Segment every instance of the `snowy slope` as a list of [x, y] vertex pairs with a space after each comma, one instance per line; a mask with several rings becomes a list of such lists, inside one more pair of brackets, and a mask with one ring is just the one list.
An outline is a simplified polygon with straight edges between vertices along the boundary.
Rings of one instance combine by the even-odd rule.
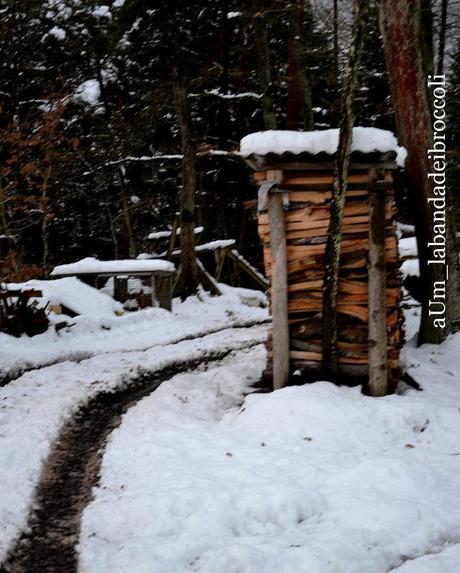
[[179, 376], [127, 412], [120, 427], [113, 432], [103, 459], [101, 482], [84, 514], [80, 548], [80, 573], [188, 573], [380, 573], [394, 571], [417, 573], [460, 571], [460, 458], [459, 454], [460, 338], [458, 334], [439, 346], [405, 349], [409, 370], [425, 389], [378, 399], [363, 396], [358, 388], [341, 388], [326, 382], [248, 396], [240, 410], [234, 396], [235, 381], [245, 382], [253, 360], [201, 374]]

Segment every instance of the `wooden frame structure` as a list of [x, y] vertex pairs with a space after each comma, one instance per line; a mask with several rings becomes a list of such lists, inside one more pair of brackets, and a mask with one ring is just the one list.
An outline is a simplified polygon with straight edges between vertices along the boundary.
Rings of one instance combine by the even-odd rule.
[[[294, 371], [300, 370], [306, 379], [316, 379], [321, 372], [321, 325], [325, 251], [330, 217], [329, 207], [333, 182], [334, 167], [333, 158], [323, 153], [317, 156], [307, 154], [295, 155], [286, 153], [281, 156], [270, 154], [266, 156], [252, 155], [245, 160], [254, 170], [254, 181], [259, 187], [259, 234], [263, 244], [265, 272], [271, 282], [270, 295], [273, 324], [272, 336], [268, 344], [270, 360], [267, 373], [272, 376], [275, 389], [285, 386]], [[338, 348], [341, 379], [348, 383], [368, 383], [372, 395], [383, 395], [394, 387], [399, 377], [399, 356], [401, 344], [401, 325], [399, 264], [393, 201], [392, 171], [396, 169], [395, 152], [366, 154], [354, 152], [351, 157], [342, 234], [342, 248], [338, 300]]]
[[[231, 264], [235, 274], [242, 271], [257, 288], [266, 291], [269, 286], [269, 281], [239, 253], [235, 246], [236, 241], [232, 239], [224, 239], [196, 245], [195, 250], [197, 256], [198, 272], [203, 285], [213, 294], [218, 295], [222, 294], [218, 286], [225, 264]], [[167, 249], [159, 253], [152, 253], [149, 258], [163, 258], [177, 263], [180, 259], [181, 255], [180, 245], [176, 246], [177, 239], [180, 235], [178, 227], [178, 221], [177, 216], [173, 222], [172, 229], [168, 231], [159, 231], [151, 233], [147, 238], [151, 245], [151, 251], [155, 251], [158, 246], [167, 241]], [[213, 254], [214, 260], [214, 269], [212, 273], [207, 270], [199, 256]], [[179, 263], [173, 285], [173, 292], [179, 280], [181, 268]], [[197, 239], [204, 230], [201, 226], [194, 229]]]
[[[170, 311], [172, 310], [172, 284], [174, 271], [140, 271], [133, 268], [132, 272], [128, 271], [118, 271], [116, 270], [104, 272], [86, 272], [68, 273], [52, 272], [52, 278], [61, 278], [67, 276], [75, 276], [87, 284], [96, 288], [100, 288], [100, 283], [101, 279], [114, 278], [114, 299], [124, 303], [129, 298], [138, 298], [141, 307], [152, 306], [158, 306]], [[148, 279], [151, 290], [151, 294], [141, 298], [134, 296], [129, 296], [128, 289], [128, 277], [136, 277]]]

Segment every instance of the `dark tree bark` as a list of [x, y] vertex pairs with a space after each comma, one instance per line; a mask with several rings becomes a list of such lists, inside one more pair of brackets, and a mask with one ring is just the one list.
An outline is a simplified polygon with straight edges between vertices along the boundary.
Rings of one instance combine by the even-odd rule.
[[438, 52], [437, 69], [437, 74], [439, 75], [443, 74], [444, 70], [445, 43], [446, 38], [447, 18], [448, 4], [448, 0], [442, 0], [441, 7], [441, 22], [439, 36]]
[[107, 213], [107, 218], [109, 223], [110, 231], [113, 247], [113, 256], [116, 261], [119, 256], [119, 249], [117, 233], [114, 218], [110, 206], [110, 198], [106, 196], [104, 203], [103, 203]]
[[119, 176], [121, 192], [122, 206], [122, 211], [124, 234], [126, 244], [125, 253], [131, 258], [136, 258], [136, 246], [131, 221], [130, 208], [127, 195], [125, 174], [123, 166], [119, 170]]
[[[459, 304], [457, 291], [459, 279], [458, 258], [456, 252], [456, 241], [450, 224], [446, 225], [446, 244], [450, 261], [446, 304], [447, 328], [443, 329], [436, 326], [433, 317], [429, 317], [429, 302], [432, 297], [435, 283], [446, 281], [446, 270], [442, 264], [427, 264], [430, 257], [429, 244], [434, 240], [433, 217], [428, 201], [428, 197], [433, 197], [433, 180], [428, 177], [432, 167], [427, 151], [433, 148], [433, 137], [422, 55], [419, 40], [419, 4], [417, 0], [381, 0], [381, 25], [391, 92], [399, 141], [409, 151], [406, 165], [409, 192], [411, 196], [415, 221], [420, 271], [420, 280], [422, 304], [422, 314], [418, 342], [423, 343], [439, 343], [444, 339], [457, 316]], [[446, 193], [447, 213], [449, 218], [449, 194]]]
[[253, 0], [252, 5], [252, 18], [255, 40], [255, 45], [259, 79], [262, 96], [261, 104], [262, 102], [263, 116], [265, 129], [276, 129], [277, 123], [272, 98], [272, 83], [270, 61], [267, 36], [264, 18], [265, 3], [261, 0]]
[[330, 107], [329, 111], [331, 126], [334, 127], [338, 127], [340, 123], [340, 114], [341, 100], [339, 55], [340, 51], [339, 40], [339, 11], [338, 0], [333, 0], [333, 71], [332, 84], [334, 91], [334, 99]]
[[49, 201], [48, 192], [49, 180], [51, 176], [51, 166], [49, 166], [43, 180], [41, 188], [41, 209], [43, 214], [41, 228], [43, 252], [42, 259], [43, 273], [45, 278], [48, 278], [49, 274], [48, 262], [49, 256], [49, 234], [48, 223], [50, 218], [49, 207]]
[[311, 94], [308, 80], [305, 72], [304, 53], [304, 10], [305, 8], [303, 0], [293, 0], [291, 3], [290, 16], [290, 25], [288, 51], [288, 91], [287, 114], [287, 128], [295, 130], [299, 129], [303, 129], [307, 131], [313, 129], [313, 120]]
[[336, 305], [338, 289], [339, 269], [341, 249], [341, 232], [345, 202], [352, 135], [354, 120], [353, 105], [357, 82], [359, 61], [367, 10], [367, 2], [363, 0], [354, 0], [354, 20], [352, 37], [347, 66], [345, 73], [342, 95], [341, 117], [339, 142], [335, 167], [329, 230], [326, 248], [326, 265], [324, 282], [323, 303], [322, 367], [324, 373], [328, 378], [337, 379], [339, 366], [337, 346], [337, 312]]
[[339, 82], [339, 41], [338, 30], [339, 26], [338, 21], [338, 0], [334, 0], [333, 5], [333, 38], [334, 68], [334, 78], [335, 84], [338, 90]]
[[180, 196], [181, 257], [180, 294], [182, 300], [196, 293], [198, 288], [198, 273], [195, 249], [195, 203], [197, 182], [196, 167], [196, 152], [190, 111], [186, 95], [183, 79], [179, 73], [177, 67], [173, 67], [173, 87], [176, 110], [181, 134], [183, 159], [182, 164], [182, 186]]
[[433, 19], [432, 0], [418, 0], [420, 3], [420, 16], [419, 35], [422, 59], [422, 63], [425, 77], [433, 74], [434, 66], [433, 37]]

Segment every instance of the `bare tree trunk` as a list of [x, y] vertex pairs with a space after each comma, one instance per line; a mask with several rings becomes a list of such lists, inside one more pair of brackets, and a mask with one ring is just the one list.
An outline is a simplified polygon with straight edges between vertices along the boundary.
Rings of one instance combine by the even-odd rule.
[[433, 74], [434, 70], [433, 43], [433, 21], [432, 0], [417, 0], [420, 5], [419, 18], [420, 16], [419, 35], [423, 68], [425, 77]]
[[325, 375], [333, 379], [337, 378], [339, 366], [337, 346], [337, 311], [336, 306], [337, 298], [342, 235], [341, 232], [345, 202], [352, 135], [354, 120], [353, 105], [357, 81], [359, 59], [367, 10], [367, 2], [363, 0], [354, 0], [354, 20], [352, 37], [347, 67], [343, 87], [340, 132], [334, 178], [328, 239], [326, 247], [325, 261], [326, 265], [325, 272], [323, 298], [322, 368]]
[[333, 5], [333, 39], [334, 44], [333, 48], [334, 58], [334, 80], [337, 87], [337, 95], [339, 95], [338, 91], [339, 81], [339, 41], [338, 30], [339, 26], [338, 19], [338, 0], [334, 0]]
[[118, 258], [118, 240], [115, 225], [114, 219], [110, 208], [110, 204], [107, 199], [104, 203], [107, 213], [110, 229], [114, 251], [114, 259], [117, 260]]
[[135, 258], [136, 254], [136, 246], [135, 242], [131, 223], [130, 208], [126, 192], [126, 184], [124, 168], [122, 165], [119, 170], [119, 175], [121, 191], [122, 207], [122, 211], [124, 232], [126, 240], [127, 246], [127, 251], [130, 258]]
[[265, 129], [276, 129], [277, 123], [271, 94], [272, 88], [270, 61], [267, 36], [264, 19], [264, 15], [265, 3], [261, 0], [253, 0], [252, 5], [252, 17], [255, 39], [255, 45], [258, 68], [260, 86], [262, 94], [262, 103], [264, 123]]
[[290, 25], [288, 51], [288, 91], [287, 114], [287, 129], [291, 129], [295, 130], [299, 129], [310, 130], [313, 128], [313, 120], [311, 96], [310, 89], [305, 71], [304, 58], [304, 1], [302, 0], [294, 0], [291, 2], [290, 17]]
[[[433, 179], [428, 176], [432, 169], [427, 150], [433, 149], [433, 138], [422, 56], [419, 41], [419, 2], [415, 0], [381, 0], [381, 25], [393, 104], [399, 141], [408, 151], [406, 166], [408, 178], [408, 186], [413, 205], [420, 267], [420, 281], [422, 300], [422, 314], [418, 342], [423, 343], [439, 343], [444, 339], [458, 312], [458, 298], [456, 290], [460, 278], [457, 255], [451, 256], [452, 263], [449, 267], [449, 281], [446, 282], [446, 268], [441, 264], [428, 264], [431, 258], [429, 244], [434, 242], [433, 214], [428, 199], [435, 197]], [[441, 328], [430, 314], [430, 301], [433, 297], [435, 285], [446, 285], [448, 291], [446, 305], [447, 328]], [[446, 247], [448, 252], [456, 249], [456, 242], [452, 227], [449, 223], [446, 227]], [[446, 193], [446, 210], [449, 214], [450, 194]]]
[[340, 51], [339, 38], [339, 4], [338, 0], [334, 0], [332, 16], [333, 30], [333, 42], [334, 64], [334, 75], [333, 80], [334, 92], [334, 100], [332, 103], [330, 110], [331, 121], [333, 126], [338, 126], [340, 122], [340, 109], [341, 105], [340, 98], [340, 74], [339, 55]]
[[42, 184], [41, 195], [42, 222], [41, 226], [42, 244], [43, 253], [42, 254], [42, 265], [45, 278], [47, 278], [49, 273], [48, 265], [49, 249], [49, 242], [48, 221], [49, 217], [48, 200], [48, 185], [51, 172], [51, 167], [49, 167]]
[[191, 117], [183, 81], [179, 74], [177, 67], [173, 67], [173, 86], [176, 109], [181, 134], [183, 158], [182, 165], [182, 186], [180, 194], [181, 261], [180, 294], [182, 300], [196, 293], [198, 288], [198, 273], [195, 249], [195, 202], [197, 182], [195, 148], [193, 136]]
[[439, 75], [443, 74], [444, 70], [445, 43], [446, 37], [447, 20], [448, 4], [448, 0], [442, 0], [441, 7], [441, 23], [439, 35], [438, 53], [437, 68], [437, 74]]

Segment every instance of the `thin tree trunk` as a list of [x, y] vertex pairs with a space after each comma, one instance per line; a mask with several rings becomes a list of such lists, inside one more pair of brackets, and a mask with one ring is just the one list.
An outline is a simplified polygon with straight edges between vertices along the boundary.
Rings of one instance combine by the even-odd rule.
[[42, 184], [41, 195], [42, 223], [41, 228], [43, 253], [42, 254], [42, 265], [45, 278], [47, 278], [49, 273], [48, 267], [49, 245], [48, 221], [49, 217], [48, 206], [48, 185], [51, 172], [51, 167], [49, 167]]
[[367, 2], [363, 0], [354, 0], [354, 20], [352, 37], [347, 67], [343, 87], [340, 132], [334, 178], [329, 231], [325, 257], [326, 261], [323, 297], [322, 369], [325, 375], [333, 379], [337, 378], [339, 367], [337, 344], [337, 311], [336, 306], [337, 298], [342, 235], [341, 232], [345, 202], [352, 135], [354, 121], [353, 104], [357, 82], [359, 59], [367, 10]]
[[276, 129], [277, 123], [272, 98], [272, 85], [269, 50], [263, 11], [265, 7], [263, 0], [253, 0], [252, 7], [252, 17], [255, 39], [255, 45], [259, 76], [260, 87], [262, 94], [262, 100], [263, 116], [265, 129]]
[[437, 74], [439, 75], [443, 74], [444, 70], [445, 43], [446, 37], [447, 20], [448, 4], [448, 0], [442, 0], [441, 7], [441, 23], [439, 35], [438, 53], [437, 70]]
[[290, 15], [290, 25], [288, 49], [288, 91], [287, 114], [287, 129], [303, 129], [307, 131], [313, 129], [313, 122], [312, 105], [310, 89], [305, 70], [304, 57], [304, 0], [293, 0], [291, 4]]
[[339, 29], [338, 20], [338, 0], [334, 0], [333, 5], [333, 34], [334, 42], [333, 46], [334, 60], [334, 82], [336, 86], [337, 90], [337, 96], [339, 96], [339, 44], [338, 27]]
[[5, 191], [2, 181], [0, 181], [0, 219], [2, 226], [2, 233], [8, 236], [10, 235], [9, 227], [7, 218], [7, 214], [6, 205], [7, 203]]
[[339, 55], [340, 51], [339, 38], [339, 4], [338, 0], [334, 0], [332, 16], [333, 28], [333, 43], [334, 65], [334, 75], [332, 83], [334, 88], [334, 101], [333, 101], [330, 109], [331, 123], [334, 127], [340, 125], [340, 109], [341, 105], [340, 96], [340, 68]]
[[[418, 342], [423, 343], [439, 343], [444, 339], [458, 311], [458, 299], [456, 291], [460, 276], [456, 252], [456, 240], [451, 225], [446, 225], [446, 248], [452, 261], [449, 267], [449, 280], [446, 284], [447, 289], [446, 328], [442, 328], [433, 320], [437, 317], [430, 316], [430, 300], [433, 296], [435, 284], [443, 284], [446, 279], [446, 269], [441, 263], [433, 264], [427, 262], [432, 259], [429, 244], [434, 242], [433, 214], [427, 199], [434, 196], [434, 181], [427, 176], [433, 170], [427, 151], [433, 148], [433, 138], [422, 56], [419, 41], [419, 3], [415, 0], [381, 0], [381, 25], [393, 104], [399, 141], [409, 151], [406, 165], [409, 192], [411, 196], [415, 221], [420, 271], [420, 281], [422, 300], [422, 314]], [[449, 214], [450, 198], [446, 192], [446, 210]], [[451, 250], [455, 250], [453, 256], [449, 254]]]
[[183, 158], [182, 165], [182, 186], [180, 194], [181, 261], [180, 294], [182, 300], [196, 293], [198, 288], [198, 273], [195, 249], [195, 203], [197, 182], [195, 148], [193, 136], [191, 117], [183, 81], [179, 74], [177, 67], [173, 67], [173, 86], [176, 109], [181, 134]]
[[112, 213], [110, 209], [110, 205], [109, 201], [104, 201], [104, 205], [106, 208], [112, 240], [114, 251], [114, 259], [117, 260], [118, 258], [118, 240], [115, 226], [114, 219]]
[[136, 246], [131, 223], [130, 208], [126, 192], [126, 182], [125, 178], [124, 167], [122, 166], [119, 170], [120, 185], [121, 189], [122, 208], [123, 224], [127, 246], [127, 251], [130, 258], [135, 258], [136, 254]]
[[421, 50], [423, 68], [425, 77], [434, 73], [433, 30], [433, 21], [432, 0], [407, 0], [414, 5], [418, 1], [420, 8], [419, 13], [419, 38]]

